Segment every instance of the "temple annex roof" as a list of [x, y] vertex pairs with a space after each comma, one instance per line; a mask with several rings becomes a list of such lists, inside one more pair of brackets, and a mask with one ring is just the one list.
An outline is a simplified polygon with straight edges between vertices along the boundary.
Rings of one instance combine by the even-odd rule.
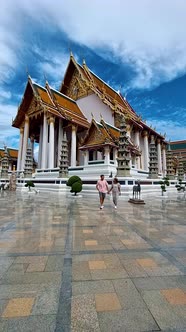
[[[95, 121], [95, 119], [93, 118], [89, 129], [84, 139], [80, 148], [80, 150], [93, 149], [95, 149], [108, 145], [115, 147], [118, 145], [119, 138], [120, 134], [120, 129], [117, 128], [107, 123], [106, 123], [102, 118], [100, 122]], [[132, 141], [129, 137], [129, 148], [131, 152], [137, 154], [135, 155], [140, 155], [141, 153], [138, 148]]]
[[12, 126], [19, 128], [24, 120], [32, 101], [34, 104], [31, 111], [29, 111], [29, 116], [34, 116], [38, 113], [45, 111], [60, 118], [68, 120], [75, 124], [81, 125], [83, 127], [88, 128], [89, 124], [86, 118], [81, 111], [75, 101], [56, 90], [50, 87], [48, 83], [46, 83], [46, 88], [36, 83], [29, 77], [25, 91], [15, 119], [14, 118]]
[[[7, 148], [8, 155], [10, 159], [17, 159], [18, 157], [18, 150], [16, 149], [11, 148]], [[4, 149], [0, 149], [0, 159], [4, 157]]]

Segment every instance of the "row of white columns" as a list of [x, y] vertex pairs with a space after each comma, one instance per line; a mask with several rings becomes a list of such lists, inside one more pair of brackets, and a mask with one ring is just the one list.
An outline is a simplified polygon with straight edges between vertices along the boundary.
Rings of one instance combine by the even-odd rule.
[[29, 132], [29, 119], [27, 115], [25, 118], [24, 127], [21, 127], [20, 130], [20, 137], [19, 148], [18, 155], [17, 170], [19, 171], [23, 171], [25, 166], [25, 162], [27, 147]]
[[[165, 174], [166, 172], [166, 153], [164, 144], [161, 148], [161, 141], [159, 138], [157, 141], [157, 145], [158, 163], [158, 172], [161, 173]], [[148, 136], [148, 132], [146, 131], [144, 131], [143, 136], [143, 144], [144, 166], [144, 170], [148, 171], [149, 169], [149, 149]], [[140, 149], [140, 135], [139, 131], [135, 131], [134, 135], [134, 139], [135, 145], [139, 147]], [[140, 157], [137, 157], [136, 160], [136, 165], [139, 170], [141, 168], [140, 163]], [[130, 133], [130, 128], [128, 125], [127, 129], [127, 133], [130, 138], [131, 132]]]
[[[39, 149], [38, 158], [38, 167], [42, 169], [50, 168], [50, 169], [54, 168], [55, 152], [55, 131], [54, 129], [55, 119], [52, 115], [48, 120], [46, 111], [44, 113], [43, 118], [43, 122], [40, 127]], [[29, 132], [29, 119], [26, 115], [25, 119], [24, 126], [20, 128], [20, 138], [18, 156], [17, 171], [23, 171], [25, 166], [25, 162]], [[77, 141], [76, 137], [77, 131], [77, 127], [72, 125], [71, 148], [71, 167], [76, 167], [76, 147]], [[61, 119], [59, 119], [58, 138], [58, 144], [57, 148], [58, 156], [57, 165], [59, 166], [60, 157], [62, 144], [63, 132], [63, 124]], [[32, 148], [34, 148], [34, 140], [31, 139], [32, 144]], [[49, 144], [48, 141], [48, 135], [49, 137]], [[49, 121], [49, 126], [48, 124]]]
[[[104, 151], [104, 163], [108, 165], [109, 163], [110, 165], [110, 148], [109, 146], [105, 146]], [[84, 154], [84, 165], [88, 165], [89, 159], [89, 151], [87, 150], [85, 150], [83, 154]], [[117, 150], [115, 147], [113, 150], [113, 159], [115, 163], [116, 167], [117, 165]], [[96, 157], [98, 155], [98, 151], [95, 150], [94, 152]], [[97, 158], [94, 159], [97, 160]], [[99, 157], [98, 158], [99, 160]]]

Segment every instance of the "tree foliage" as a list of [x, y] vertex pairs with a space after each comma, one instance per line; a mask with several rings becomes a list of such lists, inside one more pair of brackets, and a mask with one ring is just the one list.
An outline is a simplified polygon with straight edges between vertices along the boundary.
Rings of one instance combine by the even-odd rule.
[[166, 187], [170, 185], [169, 182], [169, 178], [168, 177], [164, 177], [159, 183], [161, 185], [162, 195], [163, 197], [163, 193], [166, 192]]
[[80, 177], [76, 176], [71, 176], [68, 180], [66, 184], [66, 185], [71, 187], [71, 191], [70, 192], [74, 193], [75, 196], [77, 193], [82, 191], [82, 181]]
[[34, 185], [33, 181], [29, 180], [31, 181], [27, 181], [25, 185], [25, 187], [28, 187], [29, 188], [29, 192], [31, 187], [35, 187], [35, 183]]

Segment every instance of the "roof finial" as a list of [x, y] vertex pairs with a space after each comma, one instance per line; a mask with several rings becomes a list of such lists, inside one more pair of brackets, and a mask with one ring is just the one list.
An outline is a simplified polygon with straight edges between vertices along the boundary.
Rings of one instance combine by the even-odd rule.
[[101, 113], [100, 112], [100, 117], [102, 121], [103, 119], [103, 117]]
[[85, 59], [83, 59], [83, 66], [86, 65]]
[[46, 83], [47, 85], [48, 83], [47, 78], [45, 72], [43, 72], [44, 79]]
[[28, 69], [28, 66], [26, 66], [26, 73], [28, 77], [30, 77]]
[[92, 112], [91, 113], [92, 119], [94, 119], [94, 116]]

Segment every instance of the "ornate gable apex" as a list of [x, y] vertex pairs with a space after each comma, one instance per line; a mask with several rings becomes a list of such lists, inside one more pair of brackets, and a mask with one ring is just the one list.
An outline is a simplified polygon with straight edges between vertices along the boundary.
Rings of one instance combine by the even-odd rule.
[[106, 144], [108, 144], [114, 146], [114, 141], [102, 124], [97, 122], [96, 122], [93, 118], [89, 129], [84, 139], [80, 148], [81, 149], [92, 148], [104, 146]]
[[17, 114], [15, 118], [12, 123], [12, 126], [18, 128], [19, 128], [24, 120], [26, 112], [28, 109], [30, 105], [33, 98], [38, 96], [37, 95], [36, 92], [33, 86], [32, 80], [30, 76], [28, 76], [28, 79], [24, 92], [21, 102], [18, 108]]
[[83, 69], [75, 60], [72, 54], [71, 54], [67, 69], [65, 73], [63, 82], [62, 83], [59, 91], [64, 94], [73, 99], [74, 100], [76, 100], [83, 97], [93, 93], [91, 89], [90, 88], [90, 84], [89, 80], [86, 76]]
[[82, 145], [86, 144], [89, 139], [91, 133], [96, 130], [96, 131], [100, 131], [98, 124], [94, 119], [95, 118], [93, 118], [90, 124], [90, 126], [85, 136], [83, 142], [82, 140]]
[[103, 118], [102, 118], [100, 122], [103, 126], [107, 132], [110, 137], [115, 141], [117, 141], [119, 139], [120, 133], [120, 129], [105, 122]]

